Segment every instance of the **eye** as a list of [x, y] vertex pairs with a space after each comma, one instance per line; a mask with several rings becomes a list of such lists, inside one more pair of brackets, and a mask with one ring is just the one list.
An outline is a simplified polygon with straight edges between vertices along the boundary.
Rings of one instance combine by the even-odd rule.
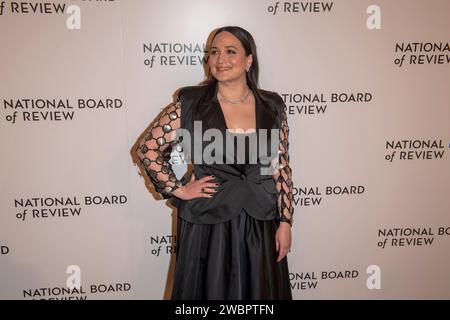
[[209, 54], [214, 55], [218, 54], [218, 50], [214, 49], [210, 51], [212, 52]]
[[236, 51], [235, 51], [231, 49], [227, 50], [227, 53], [230, 54], [236, 54]]

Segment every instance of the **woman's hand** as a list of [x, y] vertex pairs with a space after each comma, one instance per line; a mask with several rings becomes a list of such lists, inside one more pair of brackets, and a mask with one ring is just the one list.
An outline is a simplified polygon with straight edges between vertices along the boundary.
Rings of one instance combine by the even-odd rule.
[[276, 242], [276, 250], [278, 254], [277, 262], [281, 261], [287, 254], [290, 250], [291, 246], [291, 226], [286, 222], [280, 222], [280, 224], [276, 232], [275, 238]]
[[214, 179], [214, 176], [207, 176], [203, 177], [196, 181], [194, 173], [193, 173], [189, 182], [185, 185], [178, 188], [172, 192], [173, 195], [181, 199], [185, 200], [189, 200], [203, 197], [207, 198], [211, 198], [215, 192], [218, 192], [214, 188], [219, 186], [219, 183], [209, 182], [207, 181]]

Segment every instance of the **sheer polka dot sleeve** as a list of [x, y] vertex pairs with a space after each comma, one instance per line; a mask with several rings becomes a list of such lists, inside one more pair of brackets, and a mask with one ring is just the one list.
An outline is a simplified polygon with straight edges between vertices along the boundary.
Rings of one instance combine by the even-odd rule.
[[179, 141], [175, 139], [175, 130], [180, 127], [181, 105], [179, 98], [177, 98], [177, 101], [165, 107], [155, 120], [149, 129], [145, 132], [143, 137], [138, 146], [136, 151], [139, 158], [156, 191], [161, 194], [164, 199], [171, 197], [171, 193], [183, 184], [178, 180], [172, 169], [171, 163], [169, 161], [172, 148]]

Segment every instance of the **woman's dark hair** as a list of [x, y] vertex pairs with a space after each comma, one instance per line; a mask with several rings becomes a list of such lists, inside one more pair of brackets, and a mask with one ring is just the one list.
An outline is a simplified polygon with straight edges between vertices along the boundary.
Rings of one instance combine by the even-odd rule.
[[[259, 72], [259, 67], [255, 42], [251, 34], [246, 30], [240, 27], [236, 26], [226, 26], [216, 29], [210, 43], [211, 44], [216, 36], [220, 33], [225, 31], [230, 33], [238, 39], [242, 45], [245, 51], [246, 56], [252, 54], [252, 63], [249, 70], [246, 74], [247, 83], [251, 89], [255, 89], [259, 88], [258, 80]], [[208, 68], [207, 78], [207, 82], [211, 83], [217, 81], [212, 75], [210, 70]]]

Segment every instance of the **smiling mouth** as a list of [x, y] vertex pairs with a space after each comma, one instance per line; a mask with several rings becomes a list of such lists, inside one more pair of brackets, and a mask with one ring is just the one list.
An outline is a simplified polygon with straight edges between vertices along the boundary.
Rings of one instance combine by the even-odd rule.
[[217, 71], [221, 72], [226, 71], [232, 69], [229, 67], [220, 67], [222, 68], [217, 68], [216, 67]]

